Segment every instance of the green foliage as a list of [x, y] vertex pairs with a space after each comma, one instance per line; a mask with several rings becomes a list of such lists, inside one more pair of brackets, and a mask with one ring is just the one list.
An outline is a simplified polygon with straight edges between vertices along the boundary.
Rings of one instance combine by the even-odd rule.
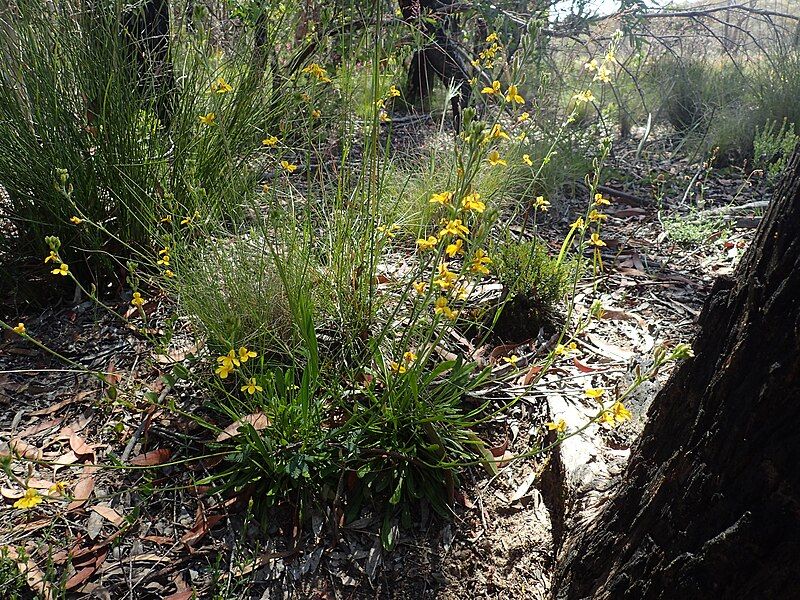
[[762, 128], [757, 130], [754, 141], [754, 153], [757, 167], [764, 170], [769, 181], [774, 183], [784, 170], [792, 153], [800, 140], [800, 136], [797, 135], [795, 125], [784, 118], [780, 126], [774, 121], [770, 121]]
[[725, 220], [720, 217], [702, 217], [690, 215], [675, 215], [662, 218], [663, 227], [670, 239], [682, 246], [691, 248], [708, 242], [714, 236], [727, 228]]
[[20, 571], [15, 560], [12, 560], [7, 549], [0, 547], [0, 597], [10, 600], [22, 600], [30, 597], [27, 588], [25, 576]]

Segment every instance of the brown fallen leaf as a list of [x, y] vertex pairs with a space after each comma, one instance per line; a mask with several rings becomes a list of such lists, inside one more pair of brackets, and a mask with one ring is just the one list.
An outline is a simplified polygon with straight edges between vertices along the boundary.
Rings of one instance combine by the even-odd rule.
[[73, 432], [70, 436], [69, 441], [70, 447], [75, 454], [79, 456], [92, 455], [95, 453], [91, 446], [88, 445], [79, 434]]
[[52, 414], [65, 407], [74, 403], [79, 402], [86, 397], [95, 393], [95, 391], [81, 391], [72, 398], [68, 398], [49, 407], [35, 411], [29, 414], [32, 416], [43, 416]]
[[14, 501], [20, 498], [24, 495], [24, 491], [20, 489], [15, 489], [3, 487], [0, 490], [0, 495], [7, 500], [12, 500]]
[[44, 421], [30, 426], [21, 432], [20, 431], [19, 437], [24, 438], [32, 436], [42, 432], [60, 425], [64, 420], [63, 416], [58, 418]]
[[218, 523], [225, 518], [225, 515], [209, 515], [211, 516], [199, 518], [193, 527], [182, 536], [180, 541], [189, 547], [200, 539]]
[[110, 507], [103, 505], [95, 505], [90, 508], [90, 510], [98, 514], [116, 526], [121, 525], [124, 521], [124, 519], [117, 511]]
[[542, 371], [543, 367], [539, 365], [532, 365], [528, 370], [523, 380], [523, 385], [527, 386], [531, 384], [535, 380], [537, 375]]
[[585, 364], [578, 360], [577, 358], [573, 357], [573, 363], [576, 368], [583, 373], [587, 373], [596, 371], [596, 369]]
[[165, 448], [153, 450], [137, 456], [130, 459], [129, 464], [132, 466], [153, 466], [162, 464], [168, 462], [172, 454], [171, 450]]
[[148, 535], [141, 538], [141, 539], [152, 542], [158, 545], [172, 545], [176, 542], [173, 538], [165, 536], [153, 535]]
[[84, 473], [75, 486], [73, 490], [73, 500], [67, 507], [67, 511], [72, 511], [84, 505], [91, 495], [95, 484], [94, 475], [90, 473]]
[[64, 587], [68, 590], [75, 589], [88, 580], [94, 573], [97, 569], [97, 565], [93, 562], [88, 565], [80, 569], [71, 577], [66, 582]]
[[187, 589], [189, 590], [184, 590], [170, 595], [164, 598], [164, 600], [191, 600], [194, 596], [195, 592], [191, 589]]
[[33, 460], [41, 460], [43, 454], [42, 450], [35, 446], [26, 442], [18, 437], [11, 438], [8, 443], [10, 449], [17, 457]]
[[233, 437], [238, 434], [240, 428], [246, 424], [250, 424], [255, 430], [259, 431], [268, 427], [271, 423], [269, 417], [262, 412], [257, 412], [241, 418], [227, 427], [217, 436], [216, 441], [219, 442]]

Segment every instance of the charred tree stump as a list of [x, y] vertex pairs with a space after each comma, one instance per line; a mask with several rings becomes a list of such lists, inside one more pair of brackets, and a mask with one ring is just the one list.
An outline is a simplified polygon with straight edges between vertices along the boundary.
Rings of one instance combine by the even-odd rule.
[[681, 365], [656, 397], [649, 412], [649, 420], [626, 468], [599, 517], [582, 531], [567, 532], [559, 552], [559, 566], [552, 589], [554, 598], [630, 599], [673, 598], [679, 599], [800, 598], [800, 570], [795, 563], [800, 555], [800, 151], [796, 151], [760, 228], [732, 278], [718, 279], [699, 318], [700, 330], [693, 345], [697, 356]]

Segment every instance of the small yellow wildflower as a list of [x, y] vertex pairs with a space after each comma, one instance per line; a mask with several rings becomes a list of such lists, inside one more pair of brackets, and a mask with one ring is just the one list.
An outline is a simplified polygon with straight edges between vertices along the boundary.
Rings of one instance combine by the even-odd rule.
[[446, 246], [445, 253], [448, 256], [452, 258], [458, 254], [463, 252], [463, 240], [460, 238], [455, 241], [455, 242], [450, 244]]
[[234, 366], [237, 367], [241, 365], [241, 362], [235, 351], [232, 349], [225, 355], [220, 356], [216, 359], [221, 365], [229, 367], [232, 370]]
[[459, 311], [454, 311], [448, 306], [448, 302], [446, 297], [438, 297], [434, 305], [434, 314], [440, 314], [451, 320], [455, 320], [456, 319]]
[[26, 328], [24, 324], [25, 323], [19, 322], [18, 325], [12, 328], [13, 329], [11, 330], [20, 335], [22, 335], [26, 333]]
[[167, 268], [164, 272], [164, 276], [168, 278], [174, 278], [175, 276], [174, 272], [172, 270], [168, 269]]
[[240, 388], [242, 392], [246, 391], [248, 394], [253, 395], [257, 392], [255, 391], [262, 392], [264, 387], [257, 385], [255, 377], [248, 378], [247, 384]]
[[604, 198], [602, 194], [600, 193], [596, 193], [594, 199], [594, 205], [599, 206], [608, 205], [612, 204], [611, 203], [608, 199]]
[[168, 255], [170, 252], [170, 247], [168, 246], [166, 246], [157, 252], [159, 256], [164, 255]]
[[140, 307], [145, 303], [145, 299], [142, 297], [140, 292], [134, 292], [133, 297], [130, 303], [134, 306]]
[[527, 166], [531, 167], [533, 166], [533, 162], [531, 159], [529, 154], [523, 154], [522, 159], [522, 160]]
[[462, 210], [475, 212], [476, 213], [483, 213], [486, 207], [485, 203], [480, 200], [480, 194], [476, 192], [472, 192], [462, 198], [461, 205]]
[[512, 355], [510, 356], [506, 356], [502, 357], [503, 362], [507, 364], [512, 364], [510, 365], [516, 366], [519, 359], [520, 358], [516, 355]]
[[542, 196], [538, 196], [535, 201], [534, 205], [535, 209], [545, 212], [549, 209], [550, 205], [549, 201], [548, 201]]
[[194, 214], [183, 218], [180, 222], [181, 225], [187, 225], [192, 223], [194, 219], [200, 216], [200, 212], [196, 210]]
[[218, 94], [222, 94], [230, 92], [234, 89], [232, 87], [223, 77], [219, 76], [211, 85], [211, 91]]
[[616, 401], [611, 408], [611, 412], [614, 418], [618, 422], [623, 422], [631, 419], [632, 414], [620, 401]]
[[498, 34], [496, 32], [492, 32], [494, 33], [489, 34], [485, 41], [488, 43], [498, 42], [499, 40]]
[[424, 295], [427, 288], [427, 283], [425, 282], [414, 282], [412, 285], [416, 292], [421, 295]]
[[441, 238], [447, 235], [461, 236], [463, 237], [469, 234], [469, 229], [463, 224], [461, 219], [457, 219], [448, 221], [444, 228], [440, 231], [439, 236]]
[[170, 215], [168, 215], [160, 219], [160, 222], [163, 223], [171, 223], [172, 221], [172, 216]]
[[558, 433], [562, 433], [566, 432], [567, 428], [567, 424], [563, 418], [555, 422], [550, 422], [546, 423], [547, 429], [551, 431], [555, 431]]
[[417, 359], [417, 355], [412, 351], [406, 351], [403, 355], [403, 361], [404, 363], [409, 364], [413, 362]]
[[587, 397], [597, 400], [598, 402], [602, 402], [601, 398], [602, 398], [606, 391], [602, 388], [587, 388], [584, 393]]
[[171, 257], [167, 254], [163, 254], [157, 261], [157, 265], [167, 266], [171, 265], [170, 264]]
[[332, 80], [328, 76], [326, 70], [315, 62], [302, 69], [302, 72], [308, 74], [312, 75], [320, 81], [324, 83], [328, 83]]
[[248, 349], [246, 346], [240, 346], [238, 353], [238, 357], [241, 363], [245, 363], [251, 358], [257, 357], [257, 353]]
[[321, 111], [317, 109], [313, 109], [311, 113], [311, 117], [314, 119], [320, 119], [321, 117]]
[[484, 275], [489, 273], [488, 265], [492, 263], [492, 261], [490, 257], [484, 253], [485, 252], [481, 249], [476, 250], [476, 251], [471, 264], [470, 269], [473, 272], [484, 274]]
[[487, 137], [489, 139], [510, 139], [507, 133], [505, 132], [500, 124], [494, 124]]
[[277, 136], [271, 135], [261, 141], [264, 146], [270, 147], [274, 147], [277, 144], [278, 140]]
[[294, 164], [290, 163], [285, 160], [280, 161], [280, 165], [283, 169], [289, 173], [292, 173], [296, 171], [298, 167]]
[[68, 264], [64, 263], [61, 263], [61, 264], [58, 268], [51, 270], [51, 273], [56, 275], [67, 276], [69, 273], [69, 268]]
[[202, 125], [211, 126], [215, 125], [216, 116], [214, 112], [210, 112], [205, 115], [201, 115], [198, 117], [200, 122]]
[[530, 119], [530, 114], [527, 112], [523, 112], [518, 116], [517, 121], [521, 123], [526, 121]]
[[390, 368], [393, 372], [398, 374], [402, 374], [407, 372], [407, 367], [395, 361], [390, 362]]
[[392, 119], [385, 111], [381, 110], [379, 113], [379, 120], [382, 122], [387, 123], [392, 121]]
[[69, 220], [74, 224], [77, 225], [81, 224], [83, 221], [84, 220], [76, 216], [72, 216]]
[[398, 88], [394, 85], [392, 85], [389, 89], [388, 93], [388, 97], [397, 97], [401, 96], [401, 93]]
[[495, 80], [490, 87], [484, 87], [481, 91], [482, 94], [492, 95], [496, 95], [501, 93], [501, 85], [499, 81]]
[[32, 508], [41, 503], [44, 500], [37, 490], [33, 488], [28, 488], [23, 496], [15, 502], [14, 501], [13, 508], [26, 509]]
[[57, 482], [56, 482], [48, 488], [48, 495], [53, 496], [62, 496], [62, 497], [66, 495], [67, 485], [63, 482]]
[[582, 229], [585, 227], [585, 223], [582, 217], [579, 217], [569, 226], [573, 229]]
[[601, 65], [598, 70], [597, 73], [593, 79], [595, 81], [599, 81], [603, 83], [611, 83], [611, 76], [610, 78], [611, 71], [605, 65]]
[[503, 165], [507, 165], [507, 162], [501, 158], [499, 153], [497, 150], [493, 150], [487, 155], [487, 160], [492, 166]]
[[587, 103], [594, 102], [595, 98], [591, 90], [585, 90], [574, 95], [573, 98], [576, 102], [581, 103]]
[[215, 372], [221, 379], [226, 379], [233, 370], [233, 366], [227, 363], [222, 363], [224, 364], [219, 365]]
[[523, 97], [518, 93], [518, 89], [516, 85], [511, 84], [508, 89], [505, 96], [506, 101], [509, 102], [522, 105], [526, 102]]
[[594, 209], [589, 213], [588, 218], [590, 222], [599, 222], [607, 220], [608, 216]]
[[598, 233], [595, 232], [591, 234], [589, 241], [590, 245], [597, 247], [601, 247], [606, 246], [606, 243], [600, 239], [600, 237]]
[[453, 195], [453, 192], [449, 191], [443, 191], [445, 192], [436, 193], [432, 194], [429, 202], [433, 204], [440, 204], [443, 206], [449, 206], [451, 203]]
[[384, 225], [378, 226], [377, 229], [379, 232], [384, 234], [387, 238], [392, 239], [396, 237], [396, 233], [400, 230], [400, 225], [394, 224], [388, 227]]
[[55, 262], [60, 260], [57, 255], [54, 251], [50, 251], [49, 255], [44, 259], [44, 263], [46, 264], [51, 261]]
[[611, 411], [606, 410], [601, 413], [599, 419], [599, 423], [604, 424], [614, 425], [615, 422], [613, 414]]
[[458, 275], [450, 270], [445, 262], [438, 264], [438, 276], [433, 279], [433, 283], [443, 289], [449, 289], [457, 279]]
[[559, 356], [562, 355], [566, 355], [572, 352], [577, 352], [577, 344], [574, 342], [572, 342], [567, 345], [559, 344], [558, 343], [554, 351], [555, 355]]
[[438, 239], [433, 236], [429, 236], [426, 240], [421, 238], [416, 240], [416, 243], [419, 249], [422, 251], [433, 249], [438, 243]]
[[598, 60], [594, 58], [584, 64], [584, 69], [588, 71], [593, 72], [597, 70], [599, 66]]

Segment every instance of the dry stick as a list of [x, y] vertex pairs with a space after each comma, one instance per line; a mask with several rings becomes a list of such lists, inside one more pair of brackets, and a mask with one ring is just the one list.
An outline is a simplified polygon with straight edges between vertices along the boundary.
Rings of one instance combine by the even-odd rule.
[[739, 205], [732, 205], [708, 209], [700, 212], [695, 216], [700, 217], [717, 214], [726, 214], [732, 212], [754, 209], [766, 208], [770, 202], [766, 200], [761, 201], [755, 201]]

